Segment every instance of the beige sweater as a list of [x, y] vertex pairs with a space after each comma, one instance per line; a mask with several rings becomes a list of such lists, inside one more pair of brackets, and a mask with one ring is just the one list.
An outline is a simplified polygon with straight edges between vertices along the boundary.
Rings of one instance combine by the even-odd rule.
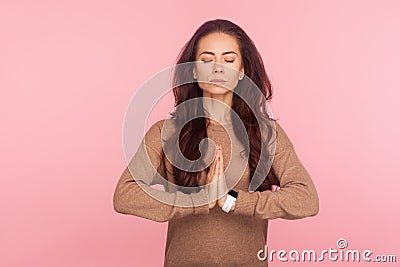
[[[300, 161], [290, 140], [280, 125], [276, 121], [276, 147], [274, 159], [271, 167], [280, 182], [280, 190], [275, 191], [249, 192], [250, 172], [248, 167], [239, 181], [233, 189], [239, 192], [234, 211], [227, 214], [217, 205], [213, 209], [208, 209], [208, 204], [200, 205], [195, 203], [206, 203], [207, 197], [203, 190], [198, 194], [191, 194], [192, 207], [181, 207], [164, 203], [152, 197], [139, 186], [127, 167], [122, 174], [116, 187], [113, 202], [115, 210], [119, 213], [133, 215], [159, 222], [168, 221], [168, 228], [165, 252], [164, 266], [268, 266], [268, 261], [260, 261], [257, 257], [257, 252], [265, 247], [267, 235], [268, 220], [277, 218], [290, 219], [297, 219], [317, 215], [319, 208], [319, 201], [316, 189], [310, 176]], [[154, 123], [144, 137], [147, 152], [155, 169], [169, 181], [173, 181], [170, 171], [171, 165], [164, 155], [161, 143], [161, 130], [164, 120]], [[223, 146], [223, 157], [225, 166], [229, 164], [230, 154], [230, 141], [225, 129], [221, 125], [210, 124], [207, 129], [208, 137]], [[130, 168], [141, 168], [141, 166], [131, 166]], [[146, 181], [151, 185], [153, 181]]]

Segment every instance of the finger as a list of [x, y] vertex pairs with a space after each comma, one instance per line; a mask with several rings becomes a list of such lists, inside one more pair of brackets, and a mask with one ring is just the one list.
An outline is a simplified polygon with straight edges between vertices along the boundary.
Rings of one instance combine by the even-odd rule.
[[218, 205], [222, 208], [227, 198], [227, 193], [228, 189], [226, 183], [226, 177], [224, 173], [223, 162], [222, 152], [221, 152], [219, 168], [219, 172], [220, 174], [218, 178]]
[[213, 179], [214, 174], [216, 169], [218, 156], [218, 148], [215, 152], [215, 155], [212, 163], [209, 169], [208, 175], [207, 178], [207, 184], [211, 182]]
[[222, 147], [221, 147], [219, 151], [220, 151], [220, 167], [222, 171], [221, 172], [221, 176], [223, 174], [224, 166], [223, 160]]
[[212, 176], [213, 179], [211, 181], [207, 186], [209, 187], [209, 199], [211, 202], [215, 202], [217, 200], [218, 192], [218, 187], [217, 183], [214, 178], [215, 176], [215, 172]]
[[219, 161], [219, 151], [218, 146], [216, 150], [215, 149], [215, 154], [214, 159], [210, 167], [209, 172], [207, 178], [207, 185], [206, 185], [208, 196], [209, 202], [209, 206], [210, 210], [212, 208], [216, 205], [217, 201], [218, 187], [217, 183], [213, 180], [215, 180], [215, 174], [217, 169], [217, 165]]
[[215, 196], [216, 198], [214, 199], [217, 199], [218, 191], [217, 192], [218, 188], [218, 176], [219, 162], [219, 158], [216, 158], [216, 167], [214, 173], [212, 175], [211, 179], [210, 184], [213, 184], [215, 191]]
[[215, 158], [215, 167], [212, 179], [215, 180], [219, 179], [218, 178], [220, 159], [220, 151], [221, 150], [217, 149], [217, 154]]
[[218, 198], [222, 198], [222, 197], [226, 196], [227, 192], [226, 180], [225, 177], [221, 162], [220, 161], [219, 168], [218, 186]]
[[219, 199], [225, 196], [227, 192], [226, 188], [226, 184], [224, 180], [225, 180], [223, 175], [218, 178], [218, 197]]
[[218, 156], [216, 158], [216, 165], [213, 176], [213, 180], [217, 180], [219, 178], [220, 174], [219, 171], [220, 173], [220, 160], [219, 153], [218, 151]]
[[210, 202], [209, 205], [209, 209], [211, 209], [216, 205], [216, 201], [212, 201], [214, 202]]
[[223, 196], [217, 200], [217, 202], [218, 206], [222, 208], [226, 200], [227, 196], [225, 196], [227, 195]]
[[217, 170], [217, 166], [219, 154], [218, 148], [215, 152], [214, 160], [211, 167], [210, 172], [210, 179], [213, 180], [213, 177], [215, 173]]

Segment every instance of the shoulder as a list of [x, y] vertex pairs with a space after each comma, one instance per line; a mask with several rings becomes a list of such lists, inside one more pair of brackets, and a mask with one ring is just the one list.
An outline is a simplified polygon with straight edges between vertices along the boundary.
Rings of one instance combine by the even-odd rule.
[[159, 136], [162, 130], [164, 124], [166, 120], [167, 119], [162, 119], [155, 122], [150, 126], [146, 132], [146, 136], [152, 137], [157, 136]]
[[162, 119], [155, 122], [149, 127], [145, 134], [144, 139], [145, 142], [147, 146], [156, 147], [160, 147], [161, 145], [161, 136], [162, 130], [165, 120], [166, 119]]
[[276, 141], [276, 150], [279, 151], [280, 151], [294, 147], [293, 146], [293, 144], [288, 135], [281, 124], [276, 121], [273, 123], [275, 123]]

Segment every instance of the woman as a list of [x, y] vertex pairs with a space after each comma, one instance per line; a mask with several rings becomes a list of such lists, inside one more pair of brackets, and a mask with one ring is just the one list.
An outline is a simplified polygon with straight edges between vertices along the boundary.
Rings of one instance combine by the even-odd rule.
[[[160, 222], [168, 221], [168, 230], [164, 266], [268, 266], [267, 262], [260, 261], [257, 257], [257, 252], [265, 248], [268, 220], [277, 218], [296, 219], [317, 215], [319, 208], [318, 194], [312, 180], [298, 158], [293, 145], [281, 126], [267, 115], [266, 102], [272, 98], [272, 89], [261, 58], [253, 42], [241, 28], [228, 20], [216, 19], [202, 24], [181, 51], [176, 64], [186, 65], [175, 73], [174, 80], [175, 109], [170, 119], [158, 121], [147, 131], [140, 148], [120, 178], [114, 194], [114, 207], [117, 212], [134, 215]], [[155, 184], [163, 184], [165, 192], [150, 188]], [[147, 165], [145, 156], [149, 158], [152, 166]], [[193, 82], [187, 82], [189, 75]], [[190, 105], [184, 105], [191, 100]]]

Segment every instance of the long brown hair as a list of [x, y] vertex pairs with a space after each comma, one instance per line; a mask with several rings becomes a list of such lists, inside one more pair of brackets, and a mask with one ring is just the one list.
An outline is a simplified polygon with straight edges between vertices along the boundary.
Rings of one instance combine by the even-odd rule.
[[[265, 120], [275, 120], [268, 116], [266, 109], [266, 101], [272, 100], [272, 87], [264, 66], [263, 60], [253, 42], [242, 28], [230, 21], [222, 19], [214, 19], [206, 22], [199, 27], [194, 34], [181, 50], [176, 61], [177, 66], [179, 64], [196, 61], [196, 56], [199, 40], [207, 35], [211, 33], [218, 32], [227, 34], [233, 37], [237, 40], [242, 58], [242, 64], [244, 65], [245, 75], [253, 82], [250, 83], [245, 80], [240, 81], [234, 91], [232, 106], [232, 112], [236, 112], [246, 128], [250, 146], [250, 151], [245, 151], [248, 161], [250, 172], [250, 179], [253, 179], [257, 165], [260, 163], [262, 168], [266, 168], [266, 159], [260, 158], [261, 147], [261, 131], [255, 115], [250, 107], [260, 107], [254, 110], [260, 113], [256, 116]], [[207, 137], [207, 128], [209, 121], [204, 115], [201, 102], [189, 108], [176, 109], [169, 114], [178, 121], [184, 121], [185, 116], [190, 116], [189, 113], [195, 118], [186, 123], [182, 128], [179, 137], [179, 146], [182, 153], [187, 159], [196, 160], [202, 155], [199, 149], [200, 142]], [[199, 86], [197, 82], [188, 83], [181, 85], [181, 78], [178, 72], [173, 78], [174, 84], [178, 84], [173, 89], [175, 100], [175, 107], [188, 100], [199, 99], [203, 96], [203, 91]], [[174, 166], [173, 173], [177, 185], [187, 187], [195, 187], [199, 186], [200, 172], [196, 171], [184, 171]], [[263, 191], [269, 189], [272, 177], [269, 172], [267, 177], [263, 175], [263, 182], [257, 189], [257, 191]], [[249, 104], [236, 94], [237, 90], [240, 90], [240, 96], [245, 96]], [[194, 169], [199, 166], [193, 166]], [[238, 128], [234, 126], [234, 130]], [[241, 140], [243, 144], [245, 140]]]

